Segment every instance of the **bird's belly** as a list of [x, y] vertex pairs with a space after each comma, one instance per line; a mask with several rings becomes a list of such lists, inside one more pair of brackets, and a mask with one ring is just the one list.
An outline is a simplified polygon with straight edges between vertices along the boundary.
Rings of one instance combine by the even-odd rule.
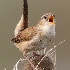
[[31, 43], [30, 48], [32, 45], [32, 50], [37, 51], [44, 49], [46, 47], [47, 47], [54, 37], [55, 36], [49, 36], [47, 37], [46, 35], [40, 38], [40, 39], [36, 41]]
[[32, 42], [30, 46], [32, 47], [32, 50], [37, 51], [44, 49], [45, 46], [43, 45], [45, 45], [43, 41], [41, 40], [40, 40], [36, 42]]
[[43, 36], [45, 37], [41, 37], [40, 39], [32, 40], [24, 42], [23, 42], [20, 44], [16, 44], [16, 47], [20, 49], [19, 50], [25, 54], [26, 54], [32, 51], [38, 51], [44, 49], [50, 42], [50, 38], [49, 40], [47, 36]]
[[50, 41], [47, 40], [50, 40], [46, 38], [48, 37], [44, 36], [39, 39], [31, 43], [30, 46], [33, 51], [38, 51], [43, 49], [48, 45]]

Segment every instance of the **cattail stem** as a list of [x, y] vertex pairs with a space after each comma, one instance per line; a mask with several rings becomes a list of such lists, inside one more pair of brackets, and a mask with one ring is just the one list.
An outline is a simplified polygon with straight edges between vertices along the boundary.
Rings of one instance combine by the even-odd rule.
[[23, 0], [23, 12], [24, 20], [23, 18], [24, 22], [23, 25], [24, 23], [24, 28], [25, 30], [28, 26], [28, 5], [27, 0]]

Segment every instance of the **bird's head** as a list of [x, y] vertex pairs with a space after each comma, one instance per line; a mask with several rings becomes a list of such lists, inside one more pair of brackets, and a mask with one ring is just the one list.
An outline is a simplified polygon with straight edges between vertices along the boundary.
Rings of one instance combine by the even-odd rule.
[[55, 24], [55, 15], [51, 13], [46, 13], [48, 14], [44, 14], [41, 18], [41, 19], [50, 23], [51, 24]]

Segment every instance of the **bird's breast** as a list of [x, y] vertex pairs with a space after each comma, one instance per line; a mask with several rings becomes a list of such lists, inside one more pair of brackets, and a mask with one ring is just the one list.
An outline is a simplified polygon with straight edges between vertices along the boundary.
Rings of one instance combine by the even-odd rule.
[[50, 35], [55, 36], [55, 27], [50, 25], [46, 26], [43, 26], [42, 30], [43, 34], [47, 36], [52, 36]]

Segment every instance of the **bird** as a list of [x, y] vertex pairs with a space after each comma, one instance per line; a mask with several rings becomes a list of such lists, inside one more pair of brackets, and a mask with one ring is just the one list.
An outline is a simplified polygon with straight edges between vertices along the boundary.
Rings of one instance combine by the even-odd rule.
[[15, 35], [14, 38], [11, 39], [11, 40], [18, 49], [19, 47], [19, 49], [23, 54], [24, 56], [31, 52], [35, 51], [39, 51], [44, 49], [44, 48], [50, 44], [48, 43], [52, 43], [51, 42], [55, 37], [56, 34], [55, 29], [55, 15], [51, 13], [45, 13], [41, 18], [38, 23], [34, 26], [29, 27], [25, 29], [23, 27], [23, 23], [22, 25], [23, 20], [23, 16], [22, 16], [20, 21], [17, 25], [15, 29], [14, 34]]

